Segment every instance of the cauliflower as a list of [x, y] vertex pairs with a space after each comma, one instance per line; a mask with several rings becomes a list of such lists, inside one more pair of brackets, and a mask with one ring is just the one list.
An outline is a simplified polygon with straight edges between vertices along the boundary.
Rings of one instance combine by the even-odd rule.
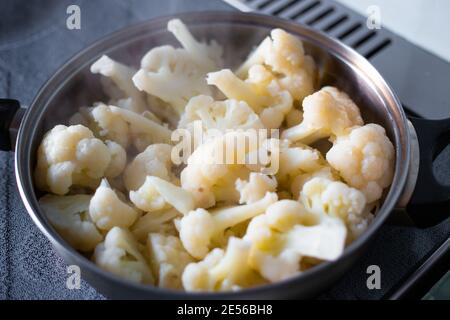
[[188, 252], [194, 257], [199, 259], [205, 257], [209, 250], [212, 239], [222, 236], [225, 230], [240, 223], [248, 220], [256, 216], [265, 212], [266, 208], [277, 200], [276, 193], [267, 193], [263, 198], [251, 204], [236, 206], [215, 209], [210, 211], [200, 208], [190, 212], [181, 219], [179, 229], [181, 241]]
[[138, 212], [132, 207], [121, 200], [116, 193], [110, 186], [106, 179], [104, 179], [96, 191], [90, 202], [89, 209], [89, 213], [92, 220], [100, 230], [109, 230], [116, 226], [126, 228], [132, 225], [136, 220], [138, 216]]
[[237, 203], [239, 199], [239, 194], [235, 187], [235, 182], [237, 178], [246, 179], [250, 171], [246, 166], [246, 155], [254, 146], [248, 144], [242, 145], [246, 138], [245, 133], [240, 131], [233, 131], [209, 140], [197, 148], [188, 159], [187, 165], [183, 170], [180, 177], [182, 188], [192, 193], [196, 202], [196, 207], [208, 208], [220, 201]]
[[276, 192], [277, 183], [276, 179], [267, 175], [260, 173], [251, 172], [248, 181], [239, 179], [237, 179], [235, 183], [236, 187], [240, 194], [239, 203], [244, 203], [249, 204], [259, 200], [264, 197], [267, 192]]
[[251, 220], [244, 239], [252, 243], [252, 247], [249, 262], [252, 267], [259, 271], [264, 278], [272, 282], [278, 281], [294, 275], [300, 271], [300, 260], [304, 257], [310, 257], [323, 260], [335, 260], [342, 254], [345, 245], [346, 233], [346, 227], [340, 219], [324, 215], [320, 216], [307, 210], [301, 203], [293, 200], [281, 200], [268, 207], [265, 214], [257, 216]]
[[172, 164], [171, 159], [171, 153], [172, 147], [167, 144], [154, 144], [149, 146], [141, 153], [136, 156], [131, 163], [129, 163], [124, 172], [123, 178], [125, 186], [128, 190], [137, 190], [144, 184], [145, 180], [148, 175], [156, 176], [162, 179], [169, 181], [173, 179], [171, 171]]
[[297, 199], [300, 197], [300, 193], [305, 183], [317, 177], [323, 178], [334, 181], [339, 180], [338, 174], [329, 166], [326, 166], [322, 168], [315, 171], [298, 175], [293, 179], [290, 188], [291, 193], [294, 198]]
[[147, 246], [151, 260], [153, 272], [156, 276], [156, 283], [159, 287], [175, 289], [182, 289], [182, 284], [181, 279], [184, 268], [195, 260], [185, 251], [178, 237], [170, 235], [165, 235], [157, 233], [152, 233], [148, 235]]
[[285, 117], [293, 107], [293, 100], [291, 94], [287, 91], [281, 89], [279, 83], [267, 69], [261, 65], [255, 65], [249, 71], [249, 77], [245, 81], [240, 79], [230, 69], [224, 69], [220, 71], [209, 73], [207, 77], [208, 84], [216, 86], [220, 91], [224, 93], [227, 98], [246, 102], [259, 116], [265, 127], [271, 129], [280, 127]]
[[140, 246], [133, 237], [133, 236], [128, 230], [114, 226], [107, 234], [104, 241], [98, 245], [95, 249], [93, 257], [94, 262], [101, 268], [107, 271], [111, 272], [128, 280], [139, 283], [150, 284], [154, 284], [154, 279], [152, 273], [144, 255], [141, 252]]
[[269, 68], [273, 73], [277, 75], [277, 79], [283, 89], [288, 91], [294, 99], [301, 102], [303, 98], [312, 93], [314, 89], [315, 73], [315, 67], [314, 60], [309, 56], [305, 54], [302, 42], [296, 37], [280, 29], [273, 29], [270, 36], [265, 39], [242, 65], [237, 72], [239, 77], [244, 78], [250, 73], [251, 68], [257, 65], [263, 65]]
[[92, 64], [90, 69], [92, 73], [104, 75], [103, 76], [107, 78], [101, 78], [110, 80], [112, 83], [104, 83], [104, 89], [111, 99], [110, 104], [121, 106], [138, 113], [144, 112], [147, 108], [145, 97], [143, 93], [141, 92], [133, 85], [132, 78], [136, 71], [136, 70], [117, 62], [105, 55], [101, 57], [93, 64]]
[[131, 111], [113, 106], [109, 106], [110, 111], [114, 114], [120, 116], [129, 126], [129, 131], [134, 144], [138, 151], [142, 151], [151, 144], [158, 143], [171, 143], [171, 137], [172, 131], [165, 126], [158, 123], [144, 116]]
[[110, 162], [105, 172], [106, 177], [114, 178], [119, 176], [123, 171], [126, 165], [127, 157], [125, 149], [119, 144], [113, 141], [106, 140], [105, 143], [109, 150], [111, 157]]
[[295, 108], [292, 108], [288, 113], [285, 118], [286, 122], [286, 127], [289, 128], [299, 124], [303, 121], [303, 113], [299, 110]]
[[184, 128], [188, 127], [188, 124], [201, 119], [202, 126], [206, 129], [217, 129], [223, 132], [228, 129], [262, 129], [263, 126], [257, 114], [243, 101], [232, 100], [219, 101], [215, 101], [211, 96], [200, 95], [190, 99], [180, 120], [178, 127], [180, 128]]
[[165, 209], [148, 213], [139, 218], [133, 225], [130, 229], [131, 231], [138, 241], [145, 243], [149, 234], [150, 233], [173, 234], [177, 234], [174, 224], [172, 222], [174, 219], [180, 216], [180, 212], [172, 208], [168, 209]]
[[299, 124], [293, 127], [286, 129], [282, 134], [282, 138], [295, 141], [299, 140], [307, 144], [312, 143], [322, 138], [339, 136], [343, 134], [347, 128], [363, 124], [359, 109], [346, 93], [340, 91], [333, 87], [323, 87], [322, 89], [307, 97], [303, 101], [303, 121]]
[[149, 212], [165, 208], [170, 205], [182, 213], [186, 214], [195, 208], [195, 201], [193, 196], [187, 191], [167, 181], [155, 176], [147, 176], [147, 177], [143, 185], [136, 191], [130, 191], [130, 200], [140, 209]]
[[350, 186], [361, 190], [365, 195], [368, 203], [371, 203], [381, 198], [383, 189], [389, 186], [392, 182], [394, 167], [394, 148], [386, 134], [384, 128], [376, 124], [367, 124], [367, 125], [350, 129], [348, 133], [342, 136], [338, 136], [332, 147], [326, 155], [326, 159], [333, 168], [337, 170], [346, 183]]
[[215, 43], [207, 44], [196, 41], [183, 24], [178, 20], [171, 20], [168, 24], [168, 28], [183, 45], [184, 49], [176, 49], [171, 46], [163, 46], [152, 49], [144, 56], [141, 62], [141, 69], [133, 76], [133, 81], [137, 88], [157, 97], [168, 103], [181, 115], [185, 106], [190, 98], [200, 94], [212, 95], [212, 93], [205, 80], [205, 75], [209, 72], [217, 69], [221, 54], [221, 48]]
[[[37, 186], [40, 190], [47, 191], [60, 195], [68, 193], [71, 186], [75, 186], [88, 187], [94, 190], [98, 185], [103, 176], [112, 177], [121, 172], [123, 168], [125, 154], [119, 145], [110, 142], [107, 145], [100, 140], [94, 137], [93, 133], [87, 128], [81, 125], [69, 126], [57, 125], [45, 135], [41, 144], [38, 149], [37, 165], [35, 171], [35, 179]], [[106, 175], [111, 173], [113, 176]]]
[[87, 195], [74, 195], [64, 196], [46, 195], [39, 199], [40, 206], [52, 225], [63, 238], [72, 246], [76, 249], [85, 252], [92, 251], [103, 239], [102, 235], [97, 229], [94, 223], [91, 221], [88, 213], [91, 196]]
[[247, 241], [237, 238], [230, 238], [225, 252], [221, 249], [213, 249], [202, 261], [195, 263], [191, 263], [187, 265], [183, 273], [182, 278], [183, 285], [186, 291], [213, 291], [236, 290], [264, 283], [264, 280], [249, 266], [248, 262], [251, 246]]
[[289, 146], [281, 144], [279, 155], [279, 169], [276, 176], [279, 186], [289, 190], [294, 179], [301, 174], [314, 172], [324, 167], [326, 163], [320, 153], [316, 150], [305, 145]]

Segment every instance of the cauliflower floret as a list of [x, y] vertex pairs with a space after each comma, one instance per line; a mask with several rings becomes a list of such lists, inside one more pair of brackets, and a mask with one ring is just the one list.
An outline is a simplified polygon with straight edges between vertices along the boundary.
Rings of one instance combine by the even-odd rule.
[[127, 157], [125, 149], [119, 144], [113, 141], [106, 140], [105, 143], [109, 150], [111, 157], [110, 162], [105, 172], [106, 177], [114, 178], [119, 176], [123, 171], [126, 165]]
[[295, 108], [292, 108], [285, 118], [286, 123], [286, 127], [289, 128], [299, 124], [303, 121], [303, 112]]
[[263, 198], [251, 204], [221, 208], [208, 211], [201, 208], [190, 212], [181, 219], [179, 227], [180, 238], [187, 251], [195, 258], [204, 258], [209, 251], [210, 242], [215, 238], [223, 236], [224, 231], [229, 228], [265, 212], [266, 208], [273, 203], [277, 201], [277, 195], [274, 193], [267, 193]]
[[172, 147], [167, 144], [154, 144], [149, 146], [141, 153], [136, 156], [131, 163], [129, 163], [124, 172], [123, 180], [126, 188], [130, 191], [139, 189], [144, 184], [145, 180], [148, 175], [156, 176], [162, 179], [169, 181], [173, 179], [171, 171], [172, 164], [171, 157], [171, 153]]
[[142, 58], [141, 64], [141, 68], [134, 76], [133, 81], [137, 88], [157, 97], [168, 103], [181, 115], [185, 106], [190, 98], [200, 94], [212, 95], [212, 92], [205, 80], [205, 76], [209, 72], [217, 69], [221, 54], [221, 49], [216, 43], [206, 44], [196, 41], [183, 24], [178, 20], [170, 20], [167, 28], [173, 33], [183, 46], [183, 49], [176, 49], [171, 46], [163, 46], [152, 49]]
[[295, 178], [301, 174], [314, 172], [325, 166], [325, 161], [318, 151], [305, 145], [289, 146], [282, 143], [279, 154], [279, 169], [276, 175], [279, 186], [287, 190], [289, 190]]
[[102, 235], [97, 229], [94, 223], [91, 221], [88, 213], [91, 196], [87, 195], [76, 195], [62, 196], [46, 195], [39, 199], [40, 206], [52, 225], [63, 238], [72, 246], [76, 249], [85, 252], [92, 251], [103, 239]]
[[196, 207], [208, 208], [220, 201], [237, 203], [239, 199], [239, 193], [235, 188], [235, 182], [237, 178], [247, 179], [250, 170], [245, 166], [247, 153], [256, 147], [249, 143], [245, 143], [247, 137], [245, 132], [239, 131], [233, 131], [209, 140], [197, 148], [188, 159], [187, 165], [183, 170], [180, 177], [182, 188], [187, 190], [192, 193], [196, 201]]
[[240, 194], [239, 203], [244, 203], [249, 204], [259, 200], [264, 197], [267, 192], [276, 192], [277, 182], [275, 178], [261, 173], [251, 172], [248, 181], [239, 179], [236, 180], [235, 185]]
[[92, 220], [100, 230], [109, 230], [116, 226], [126, 228], [130, 227], [136, 220], [138, 216], [138, 212], [132, 207], [121, 200], [116, 193], [110, 186], [106, 179], [104, 179], [96, 191], [90, 202], [89, 209], [89, 213]]
[[333, 168], [337, 170], [346, 183], [350, 186], [361, 190], [365, 195], [368, 203], [371, 203], [381, 198], [383, 189], [389, 186], [392, 182], [394, 167], [394, 159], [395, 155], [393, 146], [386, 134], [384, 128], [376, 124], [368, 124], [361, 127], [352, 128], [346, 135], [338, 136], [332, 147], [326, 155], [326, 159]]
[[110, 79], [114, 84], [103, 82], [105, 91], [111, 99], [110, 104], [119, 105], [137, 113], [141, 113], [147, 110], [146, 100], [144, 94], [141, 92], [133, 85], [132, 78], [136, 71], [136, 70], [127, 66], [117, 62], [105, 55], [101, 57], [93, 64], [92, 64], [90, 69], [92, 73], [100, 74], [107, 78], [101, 78], [104, 79]]
[[323, 178], [334, 181], [340, 180], [338, 175], [330, 166], [326, 166], [313, 172], [301, 174], [296, 176], [292, 181], [290, 189], [293, 198], [297, 199], [300, 197], [300, 193], [305, 183], [317, 177]]
[[346, 231], [345, 225], [340, 219], [324, 216], [320, 216], [309, 211], [299, 202], [291, 200], [281, 200], [268, 207], [265, 214], [256, 217], [251, 220], [244, 238], [252, 243], [252, 249], [249, 262], [251, 266], [257, 270], [268, 280], [272, 282], [278, 281], [294, 275], [300, 271], [300, 258], [305, 257], [311, 257], [323, 260], [336, 260], [343, 251], [345, 245]]
[[130, 191], [129, 198], [138, 208], [147, 212], [154, 211], [172, 206], [180, 212], [186, 214], [195, 208], [195, 201], [193, 196], [187, 191], [163, 179], [153, 176], [147, 176], [147, 177], [143, 185], [136, 191]]
[[172, 208], [167, 209], [163, 209], [158, 211], [147, 213], [138, 219], [133, 225], [130, 229], [131, 231], [138, 241], [144, 243], [147, 241], [147, 237], [149, 233], [156, 233], [165, 234], [178, 235], [178, 233], [173, 222], [175, 218], [179, 217], [182, 214], [176, 210]]
[[343, 134], [347, 128], [363, 124], [359, 109], [353, 101], [349, 98], [347, 94], [333, 87], [326, 87], [303, 99], [303, 121], [299, 124], [293, 127], [287, 129], [282, 133], [282, 137], [294, 141], [299, 140], [307, 144], [312, 143], [322, 138], [339, 136]]
[[113, 106], [109, 106], [110, 111], [114, 114], [120, 116], [129, 126], [129, 131], [134, 144], [137, 149], [142, 152], [148, 146], [155, 143], [171, 143], [171, 137], [172, 131], [168, 128], [144, 116], [131, 111]]
[[190, 99], [187, 105], [185, 111], [180, 120], [178, 127], [181, 128], [187, 128], [189, 124], [200, 119], [204, 129], [217, 129], [223, 132], [228, 129], [262, 129], [263, 126], [257, 114], [243, 101], [232, 100], [216, 101], [210, 96], [200, 95]]
[[181, 279], [184, 268], [195, 260], [185, 251], [178, 237], [170, 235], [165, 235], [157, 233], [152, 233], [148, 235], [147, 247], [151, 260], [153, 272], [156, 276], [156, 284], [161, 288], [182, 289], [182, 284]]
[[37, 186], [40, 190], [49, 191], [56, 194], [61, 195], [68, 193], [71, 186], [76, 186], [87, 187], [94, 189], [98, 186], [101, 178], [110, 174], [115, 175], [120, 173], [124, 154], [118, 145], [111, 143], [107, 145], [100, 140], [95, 138], [92, 132], [87, 128], [81, 125], [69, 126], [57, 125], [45, 135], [41, 144], [38, 150], [38, 156], [37, 165], [35, 171], [35, 179]]
[[205, 259], [199, 262], [187, 265], [183, 273], [182, 278], [183, 285], [186, 291], [213, 291], [236, 290], [264, 283], [264, 280], [249, 266], [248, 262], [251, 246], [249, 242], [238, 238], [230, 237], [225, 253], [222, 249], [215, 249], [208, 254]]
[[98, 245], [95, 249], [93, 257], [94, 262], [101, 268], [107, 271], [111, 272], [128, 280], [139, 283], [150, 284], [154, 284], [154, 278], [145, 258], [141, 251], [140, 245], [136, 241], [128, 230], [114, 226], [107, 234], [104, 241]]
[[280, 29], [273, 29], [270, 36], [266, 38], [262, 42], [237, 71], [238, 77], [245, 78], [253, 66], [262, 64], [268, 67], [273, 73], [277, 75], [277, 79], [284, 90], [288, 90], [294, 99], [298, 101], [302, 101], [304, 97], [312, 93], [314, 89], [315, 69], [315, 64], [313, 59], [305, 54], [302, 42], [296, 37]]
[[246, 102], [259, 116], [265, 127], [270, 129], [279, 128], [284, 120], [284, 118], [292, 108], [293, 104], [293, 100], [291, 94], [287, 91], [282, 89], [277, 81], [269, 71], [263, 65], [256, 65], [250, 68], [248, 79], [244, 81], [239, 78], [229, 69], [224, 69], [220, 71], [209, 73], [207, 79], [208, 84], [216, 86], [220, 91], [224, 93], [227, 98]]

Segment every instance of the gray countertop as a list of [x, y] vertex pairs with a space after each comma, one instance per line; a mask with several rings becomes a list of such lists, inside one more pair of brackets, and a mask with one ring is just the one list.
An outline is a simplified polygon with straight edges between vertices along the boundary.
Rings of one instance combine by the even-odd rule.
[[[14, 98], [20, 100], [22, 104], [29, 105], [38, 90], [53, 72], [75, 53], [102, 36], [125, 26], [157, 16], [176, 12], [211, 9], [224, 10], [233, 10], [219, 0], [185, 0], [147, 1], [133, 0], [129, 1], [111, 0], [82, 1], [40, 0], [33, 1], [15, 0], [0, 3], [0, 97]], [[35, 226], [29, 217], [19, 197], [13, 171], [13, 153], [0, 152], [0, 171], [3, 173], [0, 178], [0, 299], [100, 299], [104, 298], [84, 281], [80, 290], [70, 290], [66, 288], [67, 271], [63, 261], [56, 254], [46, 239]], [[363, 299], [378, 299], [410, 271], [412, 267], [434, 247], [448, 237], [450, 226], [450, 218], [437, 226], [423, 230], [410, 227], [384, 226], [379, 233], [373, 246], [355, 267], [338, 283], [320, 298]], [[66, 25], [66, 7], [73, 2], [81, 7], [81, 30], [67, 30]], [[380, 266], [382, 274], [382, 288], [378, 290], [368, 290], [366, 286], [366, 268], [373, 264]], [[438, 169], [443, 180], [448, 181], [450, 174], [444, 168], [444, 164], [449, 162], [450, 154], [447, 149], [440, 157]]]

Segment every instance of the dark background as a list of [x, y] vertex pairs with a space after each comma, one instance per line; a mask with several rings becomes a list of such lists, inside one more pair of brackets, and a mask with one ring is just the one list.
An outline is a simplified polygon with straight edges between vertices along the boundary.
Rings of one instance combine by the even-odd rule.
[[[112, 0], [79, 1], [51, 0], [0, 0], [0, 97], [18, 99], [24, 105], [29, 105], [39, 89], [49, 77], [68, 59], [77, 52], [101, 37], [125, 26], [162, 15], [184, 11], [205, 10], [234, 10], [219, 0], [134, 0], [130, 1]], [[83, 281], [81, 290], [70, 290], [66, 288], [67, 271], [63, 261], [55, 253], [46, 239], [35, 226], [26, 211], [20, 199], [14, 176], [13, 154], [0, 151], [0, 299], [102, 299], [103, 297]], [[408, 274], [433, 247], [446, 239], [450, 228], [450, 218], [439, 225], [425, 230], [388, 225], [383, 227], [371, 249], [361, 261], [338, 283], [329, 291], [323, 294], [320, 298], [361, 299], [379, 299]], [[382, 277], [382, 290], [368, 290], [366, 286], [366, 268], [373, 264], [380, 265]], [[78, 4], [81, 9], [81, 30], [67, 30], [66, 25], [66, 7], [71, 4]], [[449, 181], [449, 170], [443, 166], [450, 161], [450, 151], [448, 147], [439, 158], [438, 173], [443, 181]]]

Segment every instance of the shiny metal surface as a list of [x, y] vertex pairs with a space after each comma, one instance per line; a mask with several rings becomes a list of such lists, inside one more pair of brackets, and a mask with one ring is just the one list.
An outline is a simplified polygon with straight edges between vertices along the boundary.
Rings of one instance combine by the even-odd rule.
[[272, 28], [281, 28], [303, 39], [307, 52], [313, 55], [319, 66], [321, 85], [334, 85], [347, 92], [360, 107], [365, 121], [383, 124], [395, 146], [396, 156], [394, 180], [376, 217], [365, 233], [348, 247], [340, 259], [324, 263], [293, 278], [281, 282], [233, 293], [197, 294], [178, 292], [130, 283], [100, 269], [84, 256], [72, 248], [58, 235], [39, 208], [38, 201], [40, 193], [36, 191], [32, 180], [36, 151], [44, 133], [57, 123], [66, 123], [70, 115], [81, 105], [88, 105], [102, 98], [98, 77], [89, 73], [89, 65], [102, 54], [107, 54], [116, 59], [137, 66], [142, 55], [152, 47], [163, 44], [175, 44], [174, 38], [166, 31], [166, 23], [171, 17], [163, 17], [124, 29], [96, 43], [78, 54], [65, 64], [43, 87], [26, 113], [18, 133], [15, 168], [20, 194], [32, 219], [67, 263], [80, 265], [83, 278], [108, 297], [141, 299], [146, 298], [280, 298], [292, 297], [301, 298], [312, 297], [341, 277], [364, 251], [380, 226], [386, 219], [400, 198], [406, 183], [411, 159], [410, 138], [405, 115], [398, 99], [381, 76], [370, 63], [352, 49], [330, 38], [324, 34], [288, 21], [254, 14], [215, 12], [204, 12], [178, 15], [198, 38], [214, 38], [224, 45], [226, 61], [233, 66], [245, 57], [254, 45], [258, 43]]

